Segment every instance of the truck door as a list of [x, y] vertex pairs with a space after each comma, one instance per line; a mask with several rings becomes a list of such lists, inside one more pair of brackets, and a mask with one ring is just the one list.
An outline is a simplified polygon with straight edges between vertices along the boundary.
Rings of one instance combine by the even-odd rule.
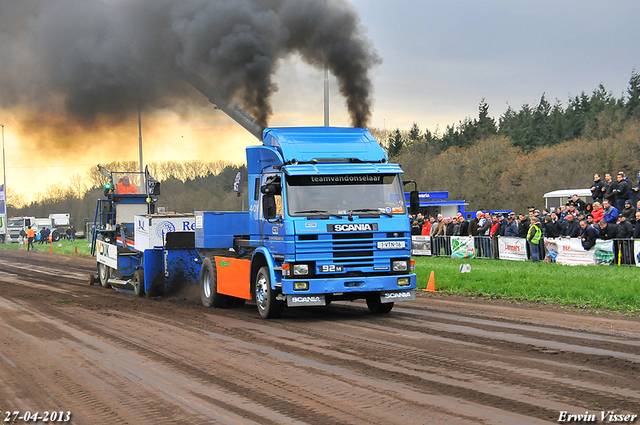
[[261, 235], [264, 246], [268, 248], [272, 254], [284, 254], [284, 228], [283, 221], [284, 215], [282, 189], [282, 181], [279, 176], [269, 175], [262, 176], [261, 199]]

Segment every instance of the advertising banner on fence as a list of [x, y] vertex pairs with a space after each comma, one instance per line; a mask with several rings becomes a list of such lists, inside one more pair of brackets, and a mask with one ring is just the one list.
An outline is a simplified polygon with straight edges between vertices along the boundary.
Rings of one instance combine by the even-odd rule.
[[498, 241], [499, 259], [519, 261], [527, 261], [526, 239], [522, 238], [508, 237], [499, 237]]
[[431, 236], [412, 236], [412, 251], [411, 249], [412, 255], [432, 256], [431, 245]]
[[636, 240], [635, 239], [634, 244], [635, 262], [636, 266], [640, 267], [640, 240]]
[[474, 241], [473, 237], [453, 236], [451, 238], [451, 258], [474, 258]]
[[573, 238], [569, 239], [563, 238], [545, 239], [545, 247], [547, 255], [551, 262], [568, 265], [589, 265], [610, 264], [613, 260], [613, 242], [598, 239], [595, 246], [588, 251], [585, 251], [579, 238]]

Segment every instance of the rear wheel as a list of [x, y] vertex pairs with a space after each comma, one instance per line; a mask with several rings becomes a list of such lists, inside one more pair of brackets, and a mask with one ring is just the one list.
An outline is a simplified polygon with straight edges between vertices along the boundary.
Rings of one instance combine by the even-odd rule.
[[276, 299], [277, 293], [271, 287], [269, 268], [265, 266], [259, 269], [256, 277], [255, 292], [255, 299], [258, 311], [261, 317], [265, 319], [280, 317], [284, 307], [284, 303]]
[[98, 272], [99, 280], [102, 286], [107, 288], [111, 287], [108, 281], [111, 275], [111, 268], [102, 263], [98, 263]]
[[200, 277], [201, 301], [204, 306], [209, 307], [223, 308], [227, 306], [226, 300], [226, 296], [217, 293], [217, 272], [214, 261], [207, 256], [203, 261]]
[[144, 270], [140, 269], [139, 269], [134, 272], [133, 281], [133, 285], [135, 294], [140, 297], [143, 297], [145, 293], [144, 276]]
[[394, 302], [388, 303], [382, 303], [380, 299], [380, 295], [378, 293], [373, 295], [369, 295], [366, 299], [367, 306], [369, 310], [372, 314], [386, 314], [390, 312], [394, 306]]
[[53, 231], [51, 235], [52, 242], [58, 242], [60, 239], [60, 235], [58, 231], [56, 230], [57, 231]]

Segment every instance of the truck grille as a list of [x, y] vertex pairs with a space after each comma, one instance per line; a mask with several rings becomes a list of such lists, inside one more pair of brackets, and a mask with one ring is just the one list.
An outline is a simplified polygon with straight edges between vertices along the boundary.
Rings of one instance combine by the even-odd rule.
[[303, 235], [297, 236], [296, 247], [296, 261], [315, 261], [317, 265], [326, 264], [344, 265], [346, 270], [353, 271], [372, 271], [374, 267], [379, 268], [389, 267], [391, 258], [399, 255], [398, 250], [376, 250], [377, 241], [386, 241], [392, 239], [404, 238], [404, 233], [393, 235], [383, 232], [374, 233], [349, 233], [309, 235]]

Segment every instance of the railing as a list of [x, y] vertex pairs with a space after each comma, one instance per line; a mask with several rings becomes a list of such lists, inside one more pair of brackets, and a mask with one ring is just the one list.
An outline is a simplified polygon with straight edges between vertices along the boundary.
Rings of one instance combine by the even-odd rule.
[[[412, 236], [412, 254], [417, 256], [424, 255], [438, 257], [469, 258], [512, 260], [518, 260], [523, 261], [531, 259], [530, 247], [525, 238], [491, 237], [487, 236], [467, 237], [445, 236]], [[556, 238], [548, 239], [542, 238], [539, 245], [539, 259], [542, 261], [576, 265], [605, 264], [627, 266], [640, 266], [640, 240], [626, 239], [597, 240], [597, 244], [589, 250], [583, 250], [580, 238]]]

